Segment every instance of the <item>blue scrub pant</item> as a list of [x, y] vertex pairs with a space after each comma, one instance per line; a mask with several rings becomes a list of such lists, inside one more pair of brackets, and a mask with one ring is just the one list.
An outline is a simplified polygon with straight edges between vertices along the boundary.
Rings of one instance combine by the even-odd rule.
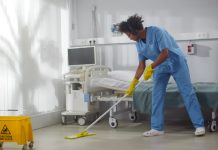
[[176, 83], [184, 102], [184, 104], [191, 120], [195, 128], [204, 126], [204, 120], [201, 112], [199, 103], [192, 85], [186, 60], [184, 59], [179, 61], [181, 62], [175, 67], [176, 69], [172, 68], [174, 64], [166, 64], [158, 66], [154, 73], [153, 78], [154, 82], [152, 96], [152, 109], [151, 124], [151, 128], [157, 130], [162, 131], [164, 127], [164, 101], [166, 94], [166, 89], [170, 76], [172, 75]]

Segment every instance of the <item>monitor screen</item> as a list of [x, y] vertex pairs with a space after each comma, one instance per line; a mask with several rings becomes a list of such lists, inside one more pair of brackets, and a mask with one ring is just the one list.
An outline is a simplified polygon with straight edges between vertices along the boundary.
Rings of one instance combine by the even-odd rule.
[[69, 48], [68, 51], [68, 65], [72, 66], [77, 65], [77, 66], [84, 65], [89, 65], [96, 64], [95, 59], [95, 48], [94, 46], [91, 46], [87, 47], [77, 47]]

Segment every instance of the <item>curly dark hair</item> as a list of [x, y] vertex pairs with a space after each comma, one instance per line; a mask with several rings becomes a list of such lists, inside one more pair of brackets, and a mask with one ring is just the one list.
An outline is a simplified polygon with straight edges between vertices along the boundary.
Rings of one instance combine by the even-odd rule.
[[119, 31], [122, 33], [130, 33], [136, 35], [137, 35], [139, 30], [143, 30], [143, 26], [142, 22], [144, 22], [144, 20], [142, 20], [142, 17], [137, 15], [138, 14], [134, 14], [134, 15], [129, 17], [127, 20], [128, 21], [123, 21], [120, 23], [119, 24]]

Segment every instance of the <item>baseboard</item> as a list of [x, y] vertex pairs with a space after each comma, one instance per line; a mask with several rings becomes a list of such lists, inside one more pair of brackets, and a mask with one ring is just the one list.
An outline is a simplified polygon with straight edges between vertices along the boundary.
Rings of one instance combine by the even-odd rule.
[[44, 113], [42, 113], [35, 115], [31, 116], [32, 127], [33, 129], [37, 129], [53, 125], [61, 123], [61, 112], [64, 110], [58, 110], [56, 111]]

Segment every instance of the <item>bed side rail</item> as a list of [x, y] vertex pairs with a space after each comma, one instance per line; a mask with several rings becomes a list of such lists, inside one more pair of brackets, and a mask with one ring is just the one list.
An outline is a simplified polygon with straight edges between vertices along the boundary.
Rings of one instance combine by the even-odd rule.
[[[84, 92], [93, 91], [93, 89], [90, 89], [89, 84], [90, 86], [90, 80], [93, 78], [97, 78], [106, 77], [108, 76], [108, 72], [112, 71], [111, 70], [109, 67], [101, 65], [95, 65], [93, 66], [92, 66], [86, 69], [85, 74], [85, 81], [86, 81], [84, 85]], [[97, 90], [96, 88], [94, 91]]]

